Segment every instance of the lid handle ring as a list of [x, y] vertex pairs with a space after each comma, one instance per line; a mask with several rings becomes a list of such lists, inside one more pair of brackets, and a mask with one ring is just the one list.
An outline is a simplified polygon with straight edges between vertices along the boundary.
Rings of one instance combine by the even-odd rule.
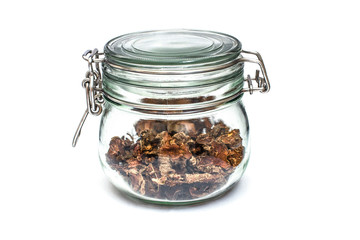
[[90, 113], [97, 116], [101, 114], [102, 110], [102, 105], [104, 102], [102, 91], [102, 81], [100, 69], [100, 63], [104, 60], [99, 58], [100, 55], [103, 55], [103, 53], [99, 53], [96, 48], [93, 50], [87, 50], [82, 56], [83, 59], [88, 62], [88, 70], [85, 75], [85, 79], [82, 81], [82, 85], [85, 89], [86, 97], [86, 109], [76, 130], [75, 134], [73, 138], [72, 146], [75, 147], [77, 143], [79, 137], [81, 133], [81, 130], [88, 115]]

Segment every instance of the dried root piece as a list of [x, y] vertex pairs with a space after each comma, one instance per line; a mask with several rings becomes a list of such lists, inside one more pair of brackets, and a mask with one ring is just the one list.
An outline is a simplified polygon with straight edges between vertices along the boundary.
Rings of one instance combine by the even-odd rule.
[[232, 149], [240, 147], [242, 143], [242, 139], [240, 136], [239, 129], [235, 129], [229, 132], [219, 136], [216, 140], [217, 142], [222, 143], [226, 145], [230, 148]]
[[141, 120], [137, 122], [135, 126], [135, 131], [136, 131], [138, 136], [140, 136], [143, 131], [150, 130], [154, 131], [155, 133], [159, 133], [163, 131], [166, 131], [167, 127], [166, 123], [165, 121], [157, 120]]
[[110, 142], [110, 147], [107, 154], [108, 158], [115, 163], [129, 159], [133, 156], [133, 151], [132, 147], [133, 141], [132, 141], [128, 139], [123, 136], [122, 138], [117, 137], [113, 137]]
[[236, 166], [240, 164], [241, 160], [243, 159], [244, 153], [244, 147], [242, 146], [239, 147], [234, 149], [230, 149], [229, 152], [228, 160], [232, 166]]
[[221, 135], [225, 134], [229, 132], [229, 127], [227, 127], [221, 120], [219, 123], [215, 124], [213, 128], [212, 128], [210, 132], [211, 136], [213, 136], [215, 138], [219, 137]]
[[182, 132], [190, 136], [195, 136], [197, 132], [195, 123], [194, 123], [190, 121], [171, 121], [169, 122], [168, 123], [168, 127], [167, 125], [168, 132], [173, 133], [173, 132], [177, 133]]

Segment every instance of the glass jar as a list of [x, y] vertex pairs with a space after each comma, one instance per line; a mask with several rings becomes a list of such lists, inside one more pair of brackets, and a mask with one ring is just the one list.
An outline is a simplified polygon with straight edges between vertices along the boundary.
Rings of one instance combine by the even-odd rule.
[[[120, 36], [109, 41], [104, 48], [104, 53], [99, 53], [97, 49], [86, 51], [82, 57], [88, 62], [89, 69], [82, 86], [86, 89], [87, 108], [74, 137], [73, 146], [75, 146], [83, 124], [88, 114], [102, 115], [99, 138], [99, 151], [100, 161], [106, 176], [120, 190], [131, 196], [154, 203], [171, 204], [188, 204], [202, 201], [218, 196], [231, 188], [241, 177], [248, 163], [250, 154], [249, 125], [245, 109], [241, 100], [245, 91], [251, 94], [255, 91], [268, 92], [270, 87], [263, 61], [258, 53], [243, 50], [241, 44], [235, 37], [215, 32], [192, 30], [164, 30], [133, 33]], [[258, 64], [262, 74], [257, 69], [254, 78], [244, 78], [244, 62], [249, 62]], [[252, 55], [256, 58], [244, 58], [244, 54]]]

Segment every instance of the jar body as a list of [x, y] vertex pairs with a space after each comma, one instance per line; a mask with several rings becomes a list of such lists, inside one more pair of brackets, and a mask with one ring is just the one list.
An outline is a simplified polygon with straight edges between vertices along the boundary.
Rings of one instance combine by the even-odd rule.
[[99, 156], [105, 174], [113, 185], [126, 194], [149, 202], [167, 204], [187, 204], [203, 201], [220, 195], [232, 187], [241, 177], [247, 165], [250, 153], [249, 134], [249, 124], [245, 109], [239, 96], [239, 98], [215, 108], [183, 114], [168, 112], [159, 114], [155, 111], [144, 111], [116, 103], [106, 99], [100, 127], [99, 142]]
[[[121, 35], [107, 42], [102, 54], [96, 49], [86, 51], [82, 57], [88, 64], [88, 70], [82, 84], [86, 92], [87, 108], [74, 135], [73, 146], [77, 143], [84, 122], [89, 113], [93, 115], [102, 115], [99, 140], [99, 156], [105, 174], [118, 189], [129, 195], [149, 202], [165, 204], [187, 204], [203, 201], [220, 195], [232, 187], [241, 177], [248, 163], [250, 152], [248, 119], [241, 99], [244, 93], [257, 91], [264, 93], [271, 89], [263, 61], [259, 53], [243, 50], [240, 41], [234, 37], [224, 33], [196, 30], [169, 30], [147, 31]], [[245, 62], [259, 65], [260, 70], [255, 71], [255, 77], [248, 76], [244, 79], [244, 66]], [[242, 54], [255, 57], [248, 58]]]

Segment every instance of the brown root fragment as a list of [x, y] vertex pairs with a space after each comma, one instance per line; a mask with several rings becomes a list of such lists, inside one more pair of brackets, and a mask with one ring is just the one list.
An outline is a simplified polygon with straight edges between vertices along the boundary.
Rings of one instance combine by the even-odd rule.
[[237, 148], [242, 145], [242, 139], [240, 136], [239, 130], [238, 129], [234, 129], [228, 133], [221, 135], [216, 139], [217, 142], [222, 143], [228, 146], [232, 149]]

